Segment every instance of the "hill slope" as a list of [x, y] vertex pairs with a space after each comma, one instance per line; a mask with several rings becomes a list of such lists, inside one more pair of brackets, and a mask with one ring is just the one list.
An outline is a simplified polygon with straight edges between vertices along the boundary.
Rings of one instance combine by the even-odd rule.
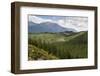
[[45, 22], [39, 24], [31, 22], [28, 22], [28, 32], [30, 33], [34, 33], [34, 32], [38, 33], [43, 32], [55, 32], [53, 33], [58, 32], [71, 31], [76, 32], [76, 30], [71, 28], [66, 28], [62, 27], [58, 24], [57, 23]]
[[52, 55], [53, 54], [48, 54], [48, 52], [43, 50], [44, 49], [37, 48], [37, 47], [33, 45], [29, 45], [28, 48], [29, 48], [28, 52], [29, 50], [28, 55], [28, 59], [31, 60], [41, 60], [54, 59], [59, 59], [57, 57]]
[[48, 52], [48, 54], [51, 54], [60, 59], [72, 59], [77, 58], [75, 59], [80, 58], [87, 58], [87, 47], [88, 49], [87, 44], [87, 32], [78, 32], [80, 33], [76, 33], [69, 35], [58, 33], [43, 33], [33, 34], [29, 34], [29, 44], [30, 44], [38, 48], [43, 49], [43, 50]]

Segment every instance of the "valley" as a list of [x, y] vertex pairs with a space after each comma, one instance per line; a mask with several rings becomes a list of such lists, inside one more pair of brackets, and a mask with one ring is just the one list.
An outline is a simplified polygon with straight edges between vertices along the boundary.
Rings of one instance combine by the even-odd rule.
[[28, 60], [47, 60], [62, 59], [76, 59], [85, 58], [89, 57], [86, 55], [88, 55], [88, 51], [87, 48], [88, 50], [87, 43], [88, 45], [87, 40], [88, 40], [87, 38], [88, 34], [87, 36], [87, 31], [83, 31], [79, 32], [55, 32], [57, 33], [53, 32], [47, 32], [29, 33], [28, 36]]

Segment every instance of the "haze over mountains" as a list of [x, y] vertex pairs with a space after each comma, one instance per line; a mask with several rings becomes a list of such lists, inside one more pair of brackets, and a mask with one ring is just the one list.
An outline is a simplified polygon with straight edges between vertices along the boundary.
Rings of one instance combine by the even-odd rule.
[[[28, 60], [48, 60], [65, 59], [72, 59], [87, 58], [88, 56], [88, 33], [87, 29], [89, 28], [87, 28], [88, 22], [88, 18], [84, 17], [77, 17], [61, 16], [45, 15], [31, 15], [29, 16], [28, 17], [28, 27], [27, 25], [28, 29]], [[34, 53], [33, 51], [34, 49]]]
[[[44, 25], [48, 25], [47, 23], [49, 22], [49, 26], [51, 24], [50, 28], [52, 25], [58, 25], [58, 28], [60, 26], [62, 28], [67, 28], [67, 32], [69, 28], [70, 29], [74, 29], [70, 31], [76, 30], [75, 31], [77, 30], [77, 32], [83, 31], [87, 31], [88, 29], [88, 17], [84, 17], [72, 16], [61, 16], [47, 15], [29, 15], [28, 17], [29, 29], [29, 30], [31, 33], [30, 28], [31, 27], [32, 27], [31, 29], [32, 31], [32, 29], [34, 30], [35, 28], [33, 29], [33, 27], [31, 26], [29, 25], [39, 25], [39, 26], [35, 26], [38, 27], [40, 28], [40, 26], [42, 31], [42, 28], [45, 26], [43, 26], [41, 27], [40, 25], [40, 24], [43, 25], [44, 24]], [[51, 29], [50, 30], [54, 29], [54, 27]], [[55, 30], [57, 30], [56, 27]], [[44, 32], [46, 29], [44, 30], [43, 28]], [[37, 29], [39, 30], [41, 29]], [[45, 27], [48, 27], [46, 26]], [[33, 31], [34, 32], [36, 31]]]
[[33, 33], [46, 32], [50, 32], [54, 33], [59, 32], [66, 32], [64, 31], [68, 32], [66, 31], [70, 32], [68, 31], [76, 32], [76, 30], [71, 28], [65, 28], [60, 26], [59, 24], [51, 22], [45, 22], [39, 23], [35, 23], [31, 21], [29, 21], [28, 24], [28, 31], [29, 33]]

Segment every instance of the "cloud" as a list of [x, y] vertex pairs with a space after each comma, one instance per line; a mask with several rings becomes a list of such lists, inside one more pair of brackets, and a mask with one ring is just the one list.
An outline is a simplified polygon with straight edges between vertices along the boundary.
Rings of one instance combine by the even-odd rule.
[[35, 23], [39, 23], [44, 22], [44, 19], [34, 16], [29, 16], [29, 21], [31, 21]]
[[[63, 19], [57, 20], [50, 19], [46, 19], [35, 16], [30, 15], [29, 17], [29, 21], [31, 21], [35, 23], [39, 23], [37, 24], [45, 22], [51, 22], [56, 23], [62, 26], [64, 26], [64, 20]], [[52, 16], [52, 18], [53, 18], [53, 17]]]
[[47, 22], [53, 22], [53, 21], [49, 19], [45, 19], [35, 16], [29, 16], [29, 21], [31, 21], [35, 23], [39, 23], [38, 24], [40, 23]]
[[66, 21], [65, 25], [66, 27], [70, 27], [76, 29], [78, 31], [87, 31], [88, 29], [88, 18], [86, 17], [66, 17], [66, 19], [65, 23]]
[[57, 22], [64, 27], [65, 23], [65, 21], [63, 20], [58, 20]]
[[46, 19], [35, 16], [29, 16], [29, 21], [31, 21], [35, 23], [36, 23], [40, 24], [38, 23], [49, 22], [56, 23], [63, 27], [68, 28], [72, 28], [78, 31], [87, 31], [88, 29], [88, 18], [86, 17], [74, 17], [68, 16], [62, 19], [53, 20], [52, 18], [50, 19]]

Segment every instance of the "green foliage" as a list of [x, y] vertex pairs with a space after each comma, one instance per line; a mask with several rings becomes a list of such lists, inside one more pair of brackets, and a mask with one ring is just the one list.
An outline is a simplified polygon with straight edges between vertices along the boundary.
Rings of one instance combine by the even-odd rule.
[[29, 50], [28, 55], [28, 59], [31, 60], [41, 60], [54, 59], [59, 59], [57, 57], [51, 54], [48, 54], [48, 52], [43, 50], [44, 49], [40, 49], [33, 45], [29, 45], [28, 48], [28, 52]]
[[77, 33], [74, 33], [70, 35], [63, 34], [57, 33], [45, 33], [29, 34], [29, 37], [28, 42], [29, 46], [28, 51], [29, 49], [29, 55], [28, 53], [29, 60], [36, 60], [40, 59], [44, 60], [59, 59], [67, 59], [82, 58], [87, 58], [87, 47], [88, 49], [87, 44], [87, 32], [81, 32]]

